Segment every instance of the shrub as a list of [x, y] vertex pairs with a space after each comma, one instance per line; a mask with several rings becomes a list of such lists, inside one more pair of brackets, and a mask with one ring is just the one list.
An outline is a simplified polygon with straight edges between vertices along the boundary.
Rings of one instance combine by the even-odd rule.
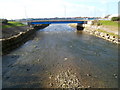
[[120, 17], [112, 17], [111, 20], [114, 21], [119, 21], [120, 19]]
[[8, 22], [8, 20], [6, 19], [2, 19], [2, 23], [7, 24]]

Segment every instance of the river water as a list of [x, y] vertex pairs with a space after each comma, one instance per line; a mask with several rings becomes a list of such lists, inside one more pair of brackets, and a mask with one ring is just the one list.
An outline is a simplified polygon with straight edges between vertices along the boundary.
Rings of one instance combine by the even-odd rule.
[[62, 88], [66, 87], [71, 88], [71, 87], [88, 88], [98, 88], [103, 87], [114, 88], [118, 87], [118, 47], [117, 45], [97, 37], [89, 35], [89, 34], [83, 31], [79, 32], [76, 31], [76, 29], [69, 26], [65, 24], [54, 24], [47, 27], [36, 32], [36, 35], [33, 40], [30, 40], [20, 47], [9, 54], [2, 57], [3, 69], [2, 67], [3, 81], [3, 88], [54, 88], [52, 87], [57, 88], [57, 87]]

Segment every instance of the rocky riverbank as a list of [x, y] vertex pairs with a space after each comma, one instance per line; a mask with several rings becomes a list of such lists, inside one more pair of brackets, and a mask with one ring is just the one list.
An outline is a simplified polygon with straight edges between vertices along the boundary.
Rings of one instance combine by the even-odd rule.
[[[92, 35], [102, 38], [109, 41], [113, 43], [120, 44], [120, 39], [118, 35], [117, 36], [118, 32], [116, 35], [116, 31], [114, 34], [112, 30], [112, 33], [105, 30], [103, 30], [105, 29], [100, 26], [90, 25], [85, 24], [84, 26], [83, 24], [84, 30], [82, 31], [87, 32]], [[76, 28], [77, 24], [71, 24], [69, 25]], [[109, 29], [109, 28], [108, 27], [108, 29]]]

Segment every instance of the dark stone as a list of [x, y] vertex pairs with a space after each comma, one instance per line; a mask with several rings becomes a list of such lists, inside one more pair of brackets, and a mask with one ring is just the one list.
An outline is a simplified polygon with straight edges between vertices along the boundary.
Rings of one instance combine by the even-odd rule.
[[8, 79], [11, 77], [6, 77]]
[[28, 72], [30, 69], [27, 69]]

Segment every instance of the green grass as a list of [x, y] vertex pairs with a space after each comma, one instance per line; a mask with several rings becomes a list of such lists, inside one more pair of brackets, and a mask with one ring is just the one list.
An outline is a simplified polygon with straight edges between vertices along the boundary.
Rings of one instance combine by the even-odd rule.
[[26, 25], [19, 22], [8, 22], [8, 24], [4, 25], [2, 25], [2, 28], [8, 28], [18, 26], [24, 26]]
[[118, 27], [119, 24], [120, 27], [120, 23], [118, 24], [118, 22], [112, 21], [101, 20], [99, 21], [102, 25], [106, 25]]
[[97, 29], [97, 31], [109, 34], [110, 35], [115, 36], [119, 38], [120, 38], [120, 36], [116, 34], [112, 33], [99, 29]]

